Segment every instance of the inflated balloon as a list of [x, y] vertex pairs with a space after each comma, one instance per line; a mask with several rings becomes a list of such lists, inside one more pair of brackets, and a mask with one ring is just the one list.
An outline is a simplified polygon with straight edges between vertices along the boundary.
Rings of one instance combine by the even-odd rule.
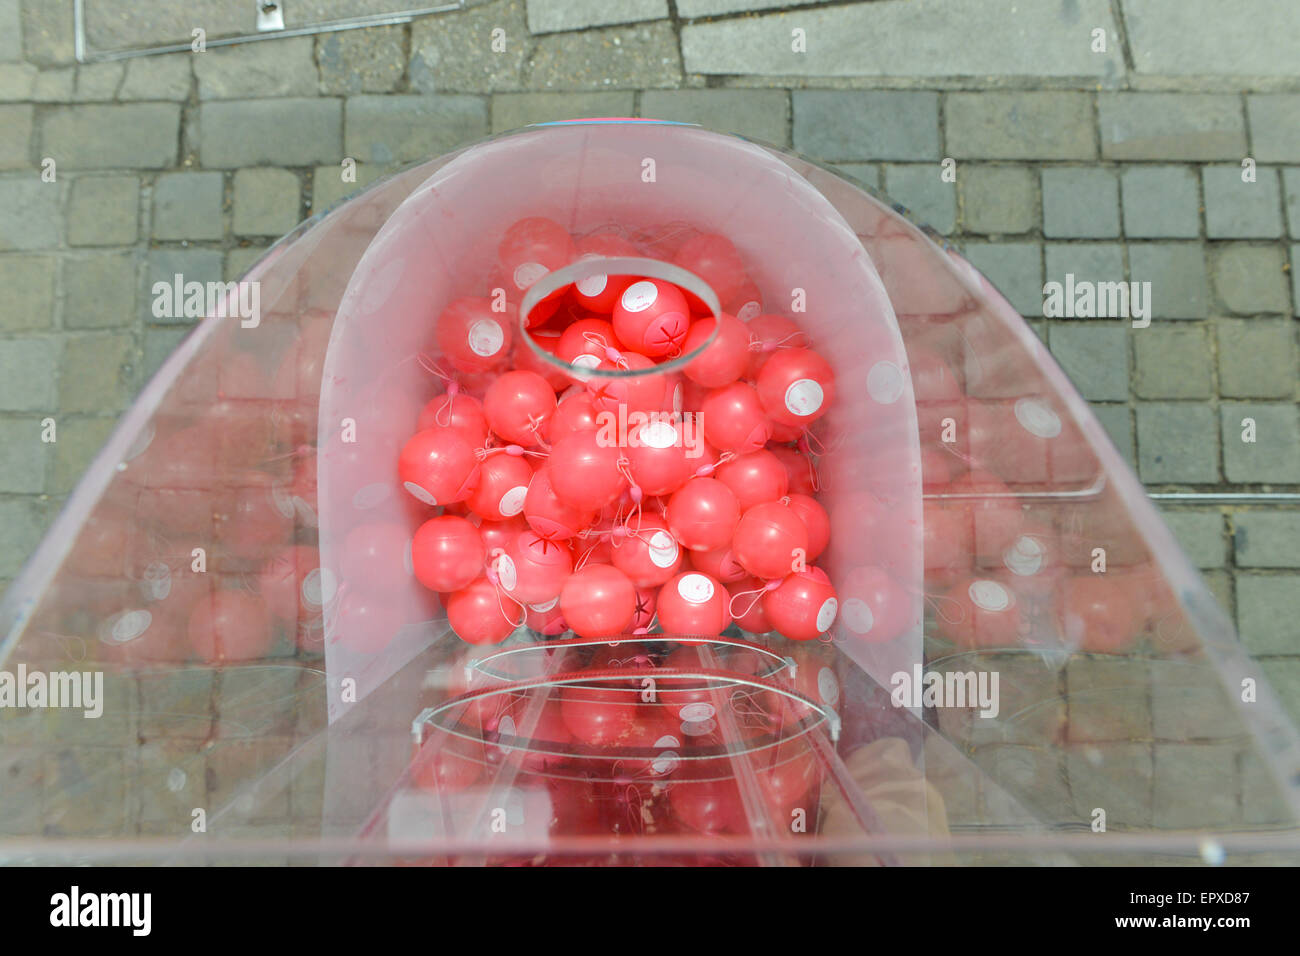
[[517, 321], [517, 314], [511, 305], [503, 312], [493, 311], [493, 300], [485, 297], [456, 299], [441, 314], [436, 323], [436, 342], [439, 349], [457, 370], [468, 373], [489, 371], [501, 365], [510, 353], [514, 325]]
[[1057, 612], [1062, 636], [1068, 645], [1086, 652], [1109, 654], [1123, 654], [1136, 644], [1141, 624], [1141, 615], [1130, 591], [1105, 575], [1088, 573], [1074, 576], [1066, 581], [1057, 601]]
[[1006, 584], [994, 577], [963, 577], [949, 590], [936, 609], [936, 622], [941, 632], [956, 644], [966, 647], [1015, 647], [1019, 645], [1020, 609], [1014, 592]]
[[[499, 260], [514, 293], [522, 294], [547, 274], [569, 264], [575, 256], [574, 244], [568, 232], [559, 224], [543, 217], [528, 217], [513, 223], [507, 230], [498, 247]], [[558, 299], [567, 289], [561, 287], [546, 299]]]
[[555, 411], [548, 421], [544, 431], [548, 444], [554, 444], [573, 432], [582, 431], [596, 431], [600, 426], [597, 416], [600, 410], [596, 406], [591, 394], [582, 386], [577, 386], [562, 396]]
[[854, 569], [846, 575], [841, 592], [840, 623], [847, 632], [870, 643], [886, 643], [895, 639], [906, 631], [912, 617], [912, 605], [907, 594], [894, 578], [881, 568], [873, 566], [863, 566]]
[[693, 551], [709, 551], [730, 545], [740, 517], [740, 509], [734, 493], [722, 482], [714, 478], [696, 477], [690, 479], [672, 495], [664, 513], [669, 527], [680, 544]]
[[744, 382], [735, 382], [727, 386], [711, 391], [702, 403], [699, 414], [705, 437], [709, 443], [722, 450], [742, 454], [761, 449], [772, 436], [771, 423], [755, 388]]
[[614, 567], [603, 564], [588, 564], [572, 574], [565, 582], [560, 597], [560, 605], [566, 621], [577, 635], [588, 638], [616, 636], [629, 630], [636, 611], [636, 590], [626, 574]]
[[484, 520], [478, 515], [471, 513], [464, 516], [478, 531], [486, 554], [496, 549], [504, 549], [510, 545], [519, 534], [530, 527], [520, 515], [503, 520]]
[[596, 687], [566, 687], [561, 690], [561, 716], [564, 724], [575, 739], [590, 746], [605, 747], [627, 745], [629, 739], [637, 736], [638, 725], [650, 717], [652, 713], [639, 704], [638, 691], [630, 688]]
[[663, 419], [656, 418], [629, 430], [626, 452], [632, 479], [645, 495], [665, 495], [676, 491], [693, 475], [696, 465], [689, 457], [680, 426]]
[[557, 404], [554, 390], [540, 374], [528, 371], [509, 371], [497, 378], [488, 388], [483, 401], [483, 411], [493, 433], [506, 442], [527, 447], [540, 443], [546, 423], [555, 411]]
[[808, 533], [799, 515], [786, 503], [778, 501], [758, 504], [746, 510], [737, 524], [732, 544], [736, 560], [751, 574], [765, 580], [785, 577], [800, 563], [806, 559], [808, 544]]
[[479, 463], [474, 450], [460, 433], [436, 427], [418, 432], [406, 442], [399, 457], [398, 475], [407, 491], [418, 500], [427, 505], [446, 505], [465, 500], [474, 488], [478, 479]]
[[523, 619], [523, 610], [506, 596], [484, 575], [478, 577], [466, 586], [447, 595], [445, 605], [449, 625], [459, 638], [470, 644], [479, 645], [501, 643], [511, 634]]
[[784, 465], [787, 475], [789, 492], [812, 496], [816, 493], [818, 479], [814, 462], [801, 450], [784, 445], [774, 444], [765, 449], [778, 458]]
[[705, 349], [685, 366], [684, 373], [692, 381], [709, 388], [718, 388], [736, 381], [746, 372], [751, 359], [749, 330], [738, 318], [724, 312], [716, 319], [711, 315], [693, 321], [682, 346], [683, 353], [689, 354], [702, 347]]
[[697, 571], [689, 571], [677, 575], [666, 582], [660, 590], [657, 603], [659, 623], [666, 633], [696, 636], [717, 636], [731, 623], [731, 615], [728, 609], [730, 595], [721, 584], [708, 576]]
[[765, 634], [771, 632], [774, 628], [764, 609], [763, 597], [766, 592], [765, 583], [749, 575], [742, 575], [726, 585], [729, 597], [729, 609], [737, 626], [752, 634]]
[[[574, 282], [572, 297], [579, 306], [593, 313], [609, 316], [622, 293], [633, 280], [630, 276], [595, 274]], [[634, 245], [621, 237], [611, 233], [598, 233], [583, 238], [577, 242], [577, 259], [608, 257], [635, 257], [641, 255]]]
[[528, 605], [526, 611], [525, 624], [528, 628], [545, 636], [557, 636], [568, 630], [568, 626], [559, 607], [559, 599], [557, 597], [537, 604]]
[[414, 574], [420, 583], [433, 591], [442, 592], [456, 591], [466, 586], [482, 573], [485, 551], [479, 530], [466, 519], [451, 515], [443, 515], [426, 521], [417, 529], [411, 544], [411, 557]]
[[566, 545], [539, 536], [531, 531], [525, 531], [516, 538], [512, 545], [489, 561], [497, 576], [498, 582], [506, 592], [517, 600], [530, 605], [544, 603], [559, 597], [562, 588], [572, 571], [572, 556]]
[[683, 552], [663, 519], [656, 515], [643, 514], [635, 527], [628, 529], [630, 533], [612, 544], [612, 564], [627, 575], [637, 588], [661, 585], [676, 573], [683, 560]]
[[[740, 289], [746, 278], [743, 261], [732, 242], [724, 236], [711, 233], [703, 233], [684, 242], [673, 259], [674, 263], [702, 279], [712, 290], [720, 302], [729, 301]], [[691, 293], [686, 294], [692, 310], [702, 314], [708, 311], [704, 303]]]
[[635, 609], [631, 629], [633, 633], [640, 633], [647, 632], [653, 628], [656, 620], [656, 614], [658, 590], [657, 586], [650, 587], [637, 587]]
[[707, 551], [692, 551], [689, 555], [690, 566], [725, 584], [738, 581], [748, 576], [746, 571], [735, 558], [730, 545]]
[[769, 621], [776, 630], [789, 639], [804, 641], [815, 639], [830, 630], [838, 614], [839, 606], [836, 592], [827, 575], [820, 568], [810, 567], [805, 570], [790, 574], [783, 579], [778, 587], [765, 592], [762, 599], [763, 609]]
[[735, 494], [742, 511], [762, 502], [777, 500], [787, 494], [789, 479], [785, 466], [779, 458], [768, 450], [762, 449], [740, 455], [719, 465], [713, 475], [728, 486]]
[[482, 462], [476, 487], [466, 500], [469, 507], [484, 520], [499, 521], [522, 513], [534, 469], [526, 458], [494, 449]]
[[550, 484], [557, 498], [572, 507], [585, 508], [599, 508], [614, 500], [626, 486], [626, 478], [619, 466], [621, 449], [602, 440], [600, 432], [577, 432], [564, 437], [553, 446], [548, 463]]
[[595, 510], [579, 505], [573, 505], [561, 500], [555, 493], [551, 484], [551, 467], [549, 462], [533, 472], [524, 501], [523, 515], [529, 527], [540, 536], [559, 541], [570, 539], [580, 531], [589, 526], [594, 519]]
[[746, 277], [740, 288], [730, 299], [722, 302], [723, 311], [734, 316], [741, 321], [748, 324], [763, 313], [763, 304], [761, 292], [751, 278]]
[[642, 354], [654, 357], [680, 355], [690, 324], [689, 311], [685, 297], [676, 286], [658, 279], [639, 279], [626, 288], [614, 306], [612, 320], [616, 337], [630, 348]]
[[762, 366], [756, 379], [756, 387], [764, 410], [774, 421], [787, 425], [805, 427], [822, 416], [833, 402], [835, 393], [835, 378], [830, 366], [821, 356], [809, 349], [789, 349], [776, 351]]
[[592, 369], [613, 355], [620, 353], [625, 347], [615, 335], [614, 326], [607, 320], [591, 317], [577, 320], [563, 330], [556, 349], [557, 358], [574, 367]]
[[417, 431], [438, 427], [460, 434], [473, 449], [485, 447], [489, 428], [482, 404], [474, 397], [458, 390], [437, 397], [429, 401], [419, 415], [416, 426]]
[[663, 409], [667, 379], [665, 375], [651, 371], [657, 363], [648, 357], [632, 351], [621, 351], [616, 359], [603, 361], [596, 367], [603, 371], [623, 373], [618, 375], [593, 377], [586, 383], [596, 408], [617, 414], [630, 415], [634, 412], [657, 412]]
[[[530, 371], [542, 376], [554, 390], [559, 391], [568, 386], [572, 380], [565, 370], [558, 367], [558, 357], [557, 352], [563, 328], [531, 328], [516, 343], [512, 352], [512, 363], [517, 370]], [[528, 339], [555, 361], [551, 361], [537, 354]]]
[[706, 834], [723, 833], [739, 834], [747, 832], [747, 819], [737, 782], [731, 778], [718, 779], [683, 779], [674, 781], [668, 792], [669, 802], [676, 818], [689, 829]]
[[746, 325], [750, 338], [750, 348], [751, 356], [747, 375], [751, 378], [757, 375], [763, 364], [778, 350], [804, 348], [809, 345], [809, 339], [796, 322], [782, 315], [776, 314], [761, 314], [748, 321]]
[[266, 656], [272, 648], [274, 635], [270, 611], [263, 597], [241, 590], [229, 589], [216, 591], [199, 597], [191, 610], [188, 621], [188, 636], [191, 647], [198, 656], [211, 663], [255, 660]]
[[801, 494], [791, 494], [786, 497], [790, 507], [802, 520], [808, 533], [807, 561], [812, 561], [822, 554], [829, 542], [831, 530], [829, 517], [823, 506], [812, 497]]

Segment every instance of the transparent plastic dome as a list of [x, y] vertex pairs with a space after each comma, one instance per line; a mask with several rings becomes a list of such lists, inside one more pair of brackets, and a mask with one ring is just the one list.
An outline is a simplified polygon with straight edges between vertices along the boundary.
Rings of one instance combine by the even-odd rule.
[[[248, 273], [259, 309], [231, 287], [130, 408], [0, 607], [0, 666], [12, 673], [102, 672], [101, 717], [73, 708], [0, 708], [0, 858], [9, 862], [699, 865], [1297, 862], [1300, 754], [1296, 731], [1102, 428], [1025, 321], [967, 262], [889, 203], [814, 163], [778, 149], [680, 124], [617, 120], [538, 125], [402, 171], [298, 227]], [[544, 215], [578, 237], [611, 232], [635, 247], [641, 275], [665, 268], [690, 236], [718, 232], [735, 243], [752, 285], [726, 302], [696, 276], [682, 279], [715, 312], [792, 316], [835, 372], [836, 403], [793, 447], [831, 523], [830, 545], [818, 561], [838, 596], [819, 638], [801, 642], [731, 626], [716, 636], [642, 629], [593, 639], [524, 622], [500, 645], [469, 645], [452, 631], [442, 599], [412, 575], [410, 538], [439, 508], [404, 489], [396, 463], [424, 408], [455, 380], [438, 357], [438, 320], [450, 302], [503, 285], [496, 245], [512, 221]], [[559, 270], [510, 302], [516, 362], [547, 363], [524, 324], [547, 293], [596, 269]], [[634, 729], [579, 741], [571, 730], [580, 721]]]

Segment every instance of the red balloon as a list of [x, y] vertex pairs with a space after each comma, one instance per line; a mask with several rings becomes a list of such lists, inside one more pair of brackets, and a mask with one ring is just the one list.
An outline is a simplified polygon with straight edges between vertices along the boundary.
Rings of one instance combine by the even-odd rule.
[[888, 643], [904, 633], [910, 623], [911, 603], [906, 592], [884, 569], [872, 566], [863, 566], [850, 571], [844, 582], [839, 618], [842, 625], [847, 631], [870, 643]]
[[765, 634], [772, 631], [774, 627], [764, 609], [763, 598], [766, 592], [763, 582], [751, 576], [742, 576], [727, 585], [729, 596], [729, 608], [734, 617], [734, 622], [742, 629], [752, 634]]
[[718, 636], [731, 622], [731, 615], [728, 609], [730, 594], [717, 581], [697, 571], [689, 571], [677, 575], [666, 582], [659, 592], [657, 604], [659, 623], [666, 633], [696, 636]]
[[468, 585], [447, 595], [445, 605], [449, 625], [457, 636], [469, 644], [480, 645], [501, 643], [516, 629], [523, 617], [523, 611], [484, 576], [479, 576]]
[[600, 432], [577, 432], [562, 439], [553, 446], [548, 463], [550, 482], [557, 499], [573, 507], [586, 508], [599, 508], [613, 501], [626, 486], [626, 479], [619, 467], [620, 449], [604, 441]]
[[403, 447], [398, 461], [398, 474], [407, 491], [418, 500], [427, 505], [445, 505], [466, 500], [478, 480], [479, 463], [471, 447], [462, 435], [448, 429], [432, 428], [417, 432]]
[[658, 587], [637, 587], [636, 592], [636, 604], [632, 626], [633, 633], [649, 631], [654, 625], [656, 618]]
[[800, 557], [806, 559], [808, 544], [807, 530], [797, 513], [784, 503], [777, 501], [756, 505], [745, 511], [737, 524], [732, 546], [737, 560], [750, 574], [766, 580], [783, 578], [790, 574]]
[[1067, 644], [1087, 653], [1121, 654], [1131, 649], [1136, 642], [1142, 623], [1140, 611], [1133, 599], [1133, 593], [1117, 581], [1106, 576], [1089, 573], [1068, 578], [1057, 600], [1057, 608], [1062, 636]]
[[[712, 290], [720, 302], [727, 302], [739, 291], [746, 278], [743, 262], [734, 245], [725, 237], [717, 234], [703, 233], [685, 242], [674, 257], [673, 262], [702, 279]], [[688, 293], [688, 300], [697, 312], [705, 313], [709, 310], [696, 296]]]
[[609, 637], [621, 634], [629, 629], [636, 610], [636, 594], [634, 585], [623, 572], [609, 565], [589, 564], [572, 574], [564, 584], [560, 595], [561, 609], [566, 621], [577, 635], [588, 638]]
[[769, 445], [767, 450], [782, 462], [786, 470], [788, 481], [788, 492], [810, 496], [816, 494], [816, 477], [815, 466], [811, 459], [800, 450], [783, 445]]
[[478, 531], [486, 554], [497, 548], [505, 549], [518, 535], [529, 527], [522, 517], [518, 516], [503, 520], [484, 520], [476, 514], [469, 514], [466, 518]]
[[738, 787], [733, 778], [717, 779], [680, 779], [673, 782], [668, 791], [670, 805], [677, 819], [688, 828], [706, 834], [722, 833], [741, 834], [748, 832], [747, 818]]
[[559, 607], [559, 599], [557, 597], [538, 604], [529, 605], [526, 612], [525, 623], [527, 627], [545, 636], [558, 636], [568, 630], [568, 626]]
[[483, 410], [492, 431], [507, 442], [525, 446], [538, 445], [547, 421], [556, 409], [557, 404], [554, 389], [541, 375], [530, 371], [509, 371], [497, 378], [488, 388], [484, 397]]
[[380, 522], [360, 525], [349, 531], [345, 537], [339, 558], [339, 569], [342, 581], [352, 590], [362, 590], [369, 594], [392, 594], [399, 591], [409, 582], [412, 572], [412, 535], [406, 527], [395, 522]]
[[513, 306], [509, 306], [505, 312], [496, 312], [492, 310], [493, 299], [484, 298], [464, 298], [453, 301], [439, 316], [436, 326], [436, 340], [438, 348], [458, 371], [470, 373], [487, 371], [498, 367], [511, 352], [512, 328], [518, 318]]
[[634, 412], [656, 412], [662, 410], [668, 377], [654, 370], [656, 363], [646, 356], [630, 351], [622, 351], [616, 360], [603, 360], [598, 367], [602, 371], [625, 373], [614, 376], [600, 376], [591, 378], [586, 385], [596, 409], [628, 415]]
[[574, 367], [592, 369], [620, 350], [624, 347], [615, 334], [614, 326], [606, 320], [597, 318], [583, 318], [574, 322], [563, 331], [556, 349], [556, 357]]
[[[609, 315], [621, 294], [634, 279], [629, 276], [595, 274], [575, 282], [572, 293], [574, 301], [581, 307], [598, 314]], [[577, 260], [605, 257], [636, 257], [641, 255], [634, 245], [621, 237], [610, 233], [597, 233], [577, 241]]]
[[734, 491], [742, 512], [757, 504], [778, 499], [786, 495], [788, 490], [788, 475], [782, 461], [769, 451], [762, 449], [738, 456], [718, 466], [713, 475]]
[[[559, 359], [557, 352], [563, 329], [555, 328], [531, 328], [516, 343], [512, 352], [512, 359], [514, 367], [519, 370], [528, 371], [541, 375], [554, 390], [562, 390], [571, 383], [571, 378], [567, 372], [558, 366]], [[537, 346], [541, 351], [555, 361], [551, 361], [537, 353], [529, 340]]]
[[502, 452], [487, 455], [481, 466], [478, 483], [466, 502], [472, 510], [486, 520], [498, 521], [520, 514], [523, 510], [527, 492], [534, 470], [526, 458]]
[[747, 324], [762, 314], [763, 305], [761, 292], [752, 280], [746, 277], [740, 288], [730, 299], [722, 302], [724, 311], [733, 315], [741, 321]]
[[756, 386], [763, 408], [773, 421], [787, 425], [805, 427], [824, 415], [834, 400], [835, 390], [834, 375], [829, 365], [821, 356], [809, 349], [790, 349], [776, 352], [764, 363], [757, 376]]
[[625, 289], [613, 308], [612, 319], [615, 333], [620, 340], [639, 353], [649, 356], [675, 356], [680, 354], [690, 324], [689, 311], [685, 297], [676, 286], [658, 279], [639, 279]]
[[656, 417], [635, 427], [628, 426], [628, 446], [626, 452], [632, 479], [645, 495], [659, 495], [670, 494], [682, 486], [694, 473], [696, 466], [689, 457], [680, 426], [662, 418]]
[[771, 437], [772, 426], [754, 387], [744, 382], [736, 382], [708, 393], [699, 411], [705, 438], [717, 448], [741, 454], [761, 449]]
[[789, 639], [805, 641], [815, 639], [828, 631], [834, 622], [838, 612], [838, 602], [835, 590], [826, 574], [818, 568], [810, 567], [806, 570], [788, 575], [777, 588], [766, 591], [763, 597], [763, 609], [774, 628]]
[[830, 520], [825, 508], [812, 497], [801, 494], [791, 494], [786, 496], [792, 509], [802, 520], [808, 533], [808, 545], [806, 560], [812, 561], [822, 554], [829, 542], [830, 534]]
[[746, 323], [750, 337], [751, 358], [747, 375], [751, 378], [756, 376], [764, 363], [778, 350], [808, 347], [811, 341], [796, 322], [784, 316], [776, 314], [761, 314]]
[[551, 482], [551, 466], [549, 462], [534, 472], [525, 497], [523, 515], [529, 527], [540, 536], [555, 540], [567, 540], [592, 524], [595, 515], [594, 511], [583, 506], [573, 505], [561, 500], [554, 492]]
[[680, 544], [693, 551], [710, 551], [730, 544], [740, 517], [740, 510], [734, 493], [722, 482], [712, 478], [696, 477], [689, 480], [670, 498], [665, 514], [669, 527]]
[[497, 576], [498, 582], [506, 592], [517, 600], [530, 605], [543, 603], [558, 597], [565, 582], [572, 572], [572, 556], [567, 546], [541, 537], [530, 531], [520, 533], [508, 548], [490, 558], [490, 564]]
[[416, 426], [417, 431], [438, 427], [460, 434], [473, 449], [486, 446], [488, 431], [488, 423], [479, 400], [458, 390], [454, 395], [440, 395], [429, 401], [419, 415]]
[[658, 516], [645, 514], [631, 534], [614, 543], [612, 550], [612, 564], [627, 575], [636, 587], [654, 587], [662, 584], [675, 574], [682, 562], [683, 553], [664, 520]]
[[189, 615], [187, 631], [191, 647], [204, 660], [214, 663], [255, 660], [266, 656], [272, 647], [274, 635], [271, 626], [271, 615], [265, 600], [260, 596], [241, 590], [219, 590], [198, 598]]
[[636, 737], [648, 714], [638, 703], [638, 691], [630, 688], [602, 687], [566, 687], [561, 690], [561, 716], [564, 724], [575, 739], [590, 746], [604, 747], [627, 746], [630, 740]]
[[936, 622], [940, 631], [957, 645], [965, 647], [1014, 647], [1019, 645], [1020, 612], [1015, 592], [994, 577], [978, 578], [963, 576], [947, 593], [936, 613]]
[[549, 444], [554, 444], [573, 432], [582, 431], [595, 431], [600, 427], [596, 417], [599, 411], [590, 393], [584, 387], [577, 387], [561, 397], [556, 410], [548, 421], [545, 430], [545, 436]]
[[[734, 382], [746, 372], [751, 358], [749, 330], [738, 318], [723, 312], [717, 319], [709, 315], [692, 323], [681, 350], [688, 354], [707, 345], [699, 355], [689, 361], [683, 371], [690, 380], [709, 388], [718, 388]], [[714, 337], [715, 326], [718, 332]]]
[[746, 577], [747, 573], [735, 558], [734, 553], [728, 545], [720, 548], [707, 551], [692, 551], [689, 556], [690, 566], [725, 584], [738, 581]]
[[[498, 248], [499, 260], [514, 293], [522, 294], [539, 280], [549, 273], [567, 265], [573, 260], [575, 253], [574, 244], [568, 232], [559, 224], [543, 217], [528, 217], [513, 223], [507, 230]], [[546, 297], [548, 302], [558, 299], [567, 290], [566, 286]], [[531, 314], [529, 325], [537, 324]], [[541, 310], [548, 316], [552, 310]]]
[[482, 572], [485, 552], [480, 532], [466, 519], [451, 515], [443, 515], [424, 522], [416, 531], [411, 547], [412, 564], [415, 576], [425, 587], [438, 592], [451, 592], [465, 587]]

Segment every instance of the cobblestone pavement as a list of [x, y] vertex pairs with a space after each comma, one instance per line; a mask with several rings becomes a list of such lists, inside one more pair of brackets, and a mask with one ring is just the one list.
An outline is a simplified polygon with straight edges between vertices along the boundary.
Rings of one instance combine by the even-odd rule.
[[[786, 146], [831, 163], [904, 204], [958, 245], [1031, 321], [1151, 489], [1300, 490], [1296, 331], [1300, 277], [1300, 5], [1282, 0], [1044, 0], [1015, 7], [1000, 0], [873, 0], [493, 0], [404, 25], [85, 65], [74, 61], [72, 0], [0, 0], [0, 471], [0, 584], [14, 576], [124, 408], [190, 327], [152, 318], [145, 292], [157, 276], [236, 277], [292, 225], [396, 167], [532, 121], [619, 114], [688, 120]], [[1300, 510], [1256, 507], [1169, 508], [1172, 528], [1286, 698], [1300, 702]], [[1154, 315], [1147, 330], [1114, 320], [1043, 318], [1042, 285], [1067, 275], [1152, 282]], [[1248, 415], [1258, 422], [1259, 442], [1243, 447], [1239, 422]], [[56, 445], [37, 441], [44, 416], [60, 421]], [[338, 175], [344, 156], [360, 163], [355, 186]], [[955, 184], [938, 175], [944, 158], [958, 161]]]

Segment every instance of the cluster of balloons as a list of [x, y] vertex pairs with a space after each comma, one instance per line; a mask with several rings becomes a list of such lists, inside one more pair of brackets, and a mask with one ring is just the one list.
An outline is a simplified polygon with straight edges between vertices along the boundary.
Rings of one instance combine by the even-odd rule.
[[[744, 630], [810, 641], [830, 629], [839, 607], [829, 576], [813, 564], [830, 542], [829, 518], [815, 495], [815, 470], [806, 430], [828, 412], [835, 398], [835, 374], [793, 319], [763, 312], [752, 298], [741, 305], [748, 322], [728, 312], [715, 315], [696, 295], [669, 282], [633, 275], [596, 275], [556, 289], [527, 316], [522, 334], [508, 296], [455, 299], [437, 317], [436, 336], [447, 389], [427, 404], [397, 463], [399, 481], [415, 500], [434, 510], [415, 532], [410, 561], [417, 580], [442, 596], [452, 630], [473, 644], [501, 642], [522, 623], [548, 636], [570, 630], [585, 638], [654, 630], [717, 636], [734, 621]], [[601, 233], [576, 241], [556, 222], [534, 216], [512, 224], [499, 245], [499, 277], [520, 294], [550, 272], [586, 257], [642, 256], [642, 250], [620, 235]], [[701, 234], [680, 245], [672, 261], [707, 282], [723, 303], [754, 294], [736, 247], [721, 235]]]

